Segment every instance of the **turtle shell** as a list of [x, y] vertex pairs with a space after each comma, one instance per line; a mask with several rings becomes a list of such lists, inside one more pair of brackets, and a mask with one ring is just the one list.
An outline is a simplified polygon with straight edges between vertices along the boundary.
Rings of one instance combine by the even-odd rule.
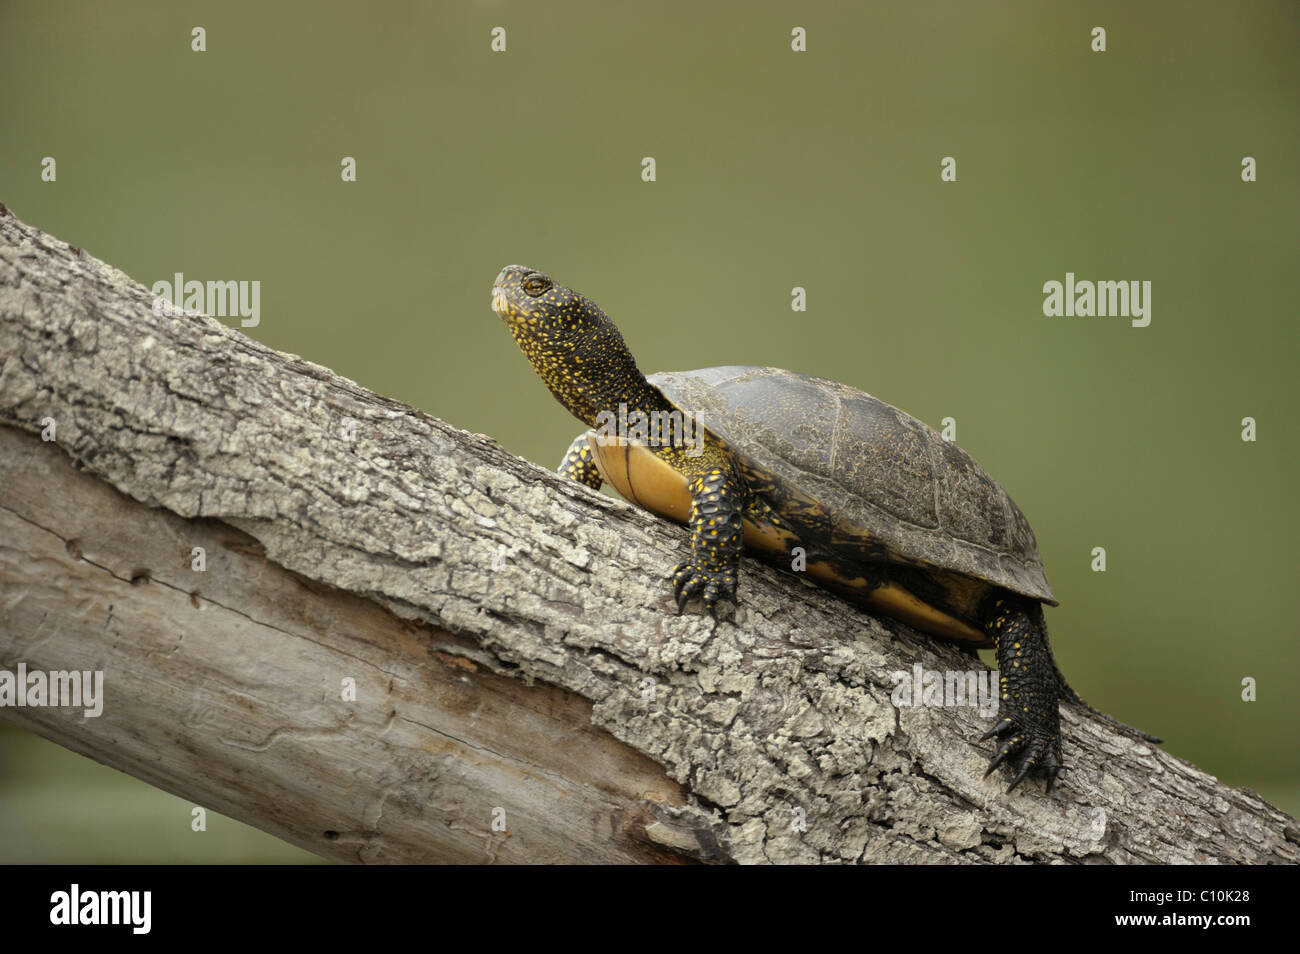
[[1035, 536], [1019, 508], [970, 455], [912, 416], [862, 391], [834, 382], [770, 367], [732, 366], [654, 374], [647, 379], [730, 447], [752, 490], [759, 491], [775, 512], [828, 558], [843, 563], [886, 562], [947, 571], [985, 581], [1055, 606], [1055, 600], [1042, 565]]

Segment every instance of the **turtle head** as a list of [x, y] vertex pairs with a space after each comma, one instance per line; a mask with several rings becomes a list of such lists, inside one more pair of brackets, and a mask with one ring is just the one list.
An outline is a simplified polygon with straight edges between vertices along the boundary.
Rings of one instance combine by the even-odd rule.
[[584, 325], [597, 320], [608, 323], [609, 319], [593, 302], [573, 290], [559, 284], [543, 273], [523, 265], [508, 265], [500, 271], [493, 285], [492, 294], [492, 307], [506, 322], [516, 336], [521, 333], [559, 340], [563, 338], [580, 336]]
[[556, 398], [577, 417], [594, 427], [597, 413], [617, 407], [620, 401], [631, 401], [646, 385], [618, 329], [594, 302], [537, 270], [521, 265], [508, 265], [499, 272], [492, 289], [492, 308], [506, 323], [522, 351]]

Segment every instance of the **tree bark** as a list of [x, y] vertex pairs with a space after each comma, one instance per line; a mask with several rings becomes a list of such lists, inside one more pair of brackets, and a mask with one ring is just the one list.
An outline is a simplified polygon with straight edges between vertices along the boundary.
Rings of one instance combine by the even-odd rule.
[[890, 620], [878, 620], [800, 580], [747, 560], [735, 617], [675, 616], [665, 577], [686, 546], [686, 531], [508, 454], [493, 442], [378, 395], [303, 359], [271, 350], [208, 317], [155, 316], [150, 291], [104, 264], [0, 211], [0, 670], [103, 670], [106, 701], [98, 718], [67, 708], [3, 708], [4, 716], [74, 750], [332, 859], [369, 862], [1298, 862], [1300, 827], [1250, 791], [1229, 788], [1181, 759], [1125, 736], [1083, 711], [1063, 706], [1067, 768], [1050, 796], [1030, 782], [1008, 796], [1002, 772], [982, 779], [991, 744], [974, 741], [990, 723], [970, 707], [894, 707], [894, 672], [983, 668], [976, 660]]

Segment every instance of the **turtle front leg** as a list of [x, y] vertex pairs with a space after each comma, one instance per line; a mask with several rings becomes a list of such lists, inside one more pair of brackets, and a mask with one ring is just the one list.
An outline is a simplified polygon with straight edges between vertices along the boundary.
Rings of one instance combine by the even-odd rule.
[[699, 594], [707, 611], [716, 616], [716, 604], [721, 600], [735, 600], [741, 553], [743, 549], [743, 517], [744, 495], [742, 486], [726, 468], [712, 467], [689, 479], [688, 486], [691, 496], [689, 526], [691, 533], [691, 557], [675, 568], [672, 578], [679, 613], [690, 598]]
[[985, 776], [1008, 760], [1015, 772], [1009, 792], [1032, 772], [1043, 774], [1048, 792], [1062, 764], [1060, 723], [1058, 701], [1061, 697], [1061, 685], [1048, 642], [1041, 604], [1001, 590], [989, 600], [984, 616], [985, 627], [994, 642], [999, 665], [1000, 698], [998, 722], [980, 741], [995, 737], [1001, 741]]
[[603, 479], [595, 463], [588, 438], [593, 433], [589, 431], [581, 435], [573, 441], [557, 470], [560, 475], [584, 484], [596, 490], [600, 490]]

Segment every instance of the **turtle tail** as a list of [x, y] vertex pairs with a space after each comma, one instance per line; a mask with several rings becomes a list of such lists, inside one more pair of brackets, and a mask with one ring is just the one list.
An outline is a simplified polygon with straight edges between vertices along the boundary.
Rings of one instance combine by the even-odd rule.
[[1163, 739], [1129, 725], [1118, 720], [1088, 703], [1068, 684], [1053, 659], [1053, 663], [1062, 699], [1085, 710], [1111, 726], [1136, 736], [1145, 741], [1157, 744], [1163, 743]]

